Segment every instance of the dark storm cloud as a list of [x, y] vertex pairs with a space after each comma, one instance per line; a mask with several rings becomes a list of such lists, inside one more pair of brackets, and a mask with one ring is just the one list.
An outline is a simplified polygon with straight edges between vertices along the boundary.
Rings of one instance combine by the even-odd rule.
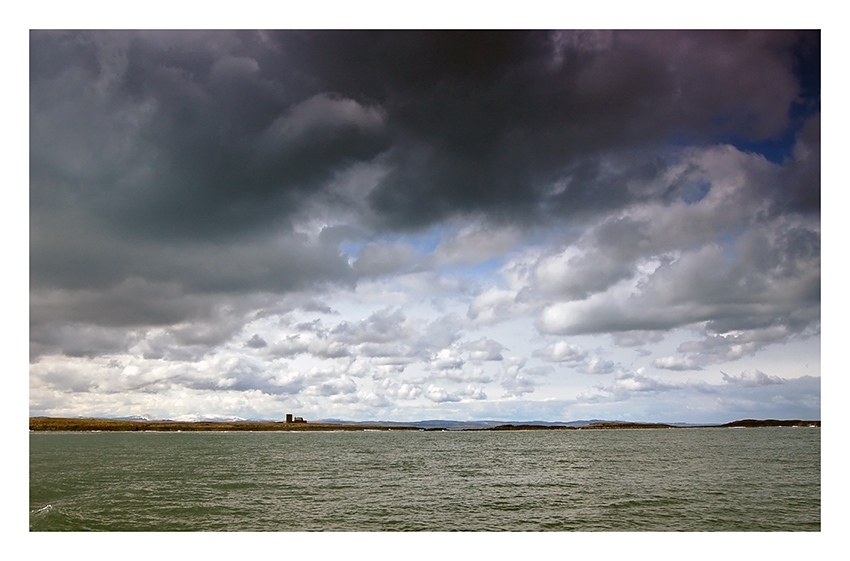
[[[383, 117], [380, 111], [328, 93], [298, 95], [280, 83], [264, 78], [250, 52], [254, 35], [219, 33], [33, 32], [31, 36], [31, 287], [115, 290], [129, 281], [156, 284], [188, 294], [206, 292], [288, 291], [327, 279], [335, 283], [352, 275], [336, 247], [292, 235], [289, 220], [312, 190], [352, 162], [378, 154]], [[127, 305], [106, 323], [171, 322], [189, 317], [172, 308], [161, 320], [152, 317], [147, 301], [134, 314]], [[109, 303], [88, 302], [93, 315], [109, 316]]]
[[[600, 167], [605, 154], [685, 138], [703, 141], [731, 134], [756, 142], [787, 132], [790, 108], [802, 94], [792, 65], [795, 46], [813, 36], [791, 32], [616, 32], [599, 41], [570, 32], [325, 32], [157, 32], [31, 33], [33, 200], [68, 194], [70, 184], [112, 228], [143, 237], [218, 237], [286, 223], [308, 198], [320, 196], [327, 181], [353, 163], [381, 159], [390, 171], [368, 196], [378, 224], [404, 228], [427, 224], [453, 214], [481, 211], [502, 218], [546, 208], [559, 214], [618, 207], [632, 198], [622, 179]], [[559, 180], [569, 184], [561, 193], [550, 190]], [[644, 161], [633, 168], [652, 174]], [[62, 181], [64, 194], [54, 193]]]
[[95, 325], [80, 324], [40, 325], [31, 331], [30, 342], [30, 355], [36, 357], [48, 351], [54, 351], [70, 357], [90, 357], [125, 352], [132, 344], [134, 339], [131, 335], [108, 328]]
[[[680, 138], [702, 141], [733, 134], [756, 142], [783, 133], [789, 125], [789, 109], [800, 93], [790, 58], [799, 37], [794, 33], [700, 32], [613, 33], [608, 42], [587, 46], [569, 34], [476, 32], [414, 33], [390, 32], [382, 33], [321, 33], [304, 36], [300, 44], [309, 66], [318, 69], [329, 91], [356, 91], [384, 107], [393, 144], [386, 157], [392, 171], [369, 196], [380, 221], [398, 228], [422, 225], [456, 213], [482, 211], [498, 218], [531, 214], [543, 205], [560, 215], [618, 207], [632, 198], [621, 178], [613, 181], [601, 158], [612, 151], [648, 146]], [[570, 183], [566, 190], [552, 194], [551, 188], [559, 179]], [[296, 42], [290, 35], [280, 36], [283, 49]], [[365, 70], [358, 64], [366, 59], [372, 64]], [[647, 171], [643, 163], [634, 167]]]
[[[589, 216], [645, 200], [688, 201], [704, 196], [698, 182], [679, 185], [663, 179], [674, 164], [665, 145], [736, 139], [752, 144], [797, 135], [777, 181], [762, 182], [773, 213], [819, 210], [819, 80], [799, 77], [801, 56], [819, 58], [819, 33], [779, 32], [414, 32], [32, 31], [30, 37], [30, 235], [31, 321], [35, 344], [80, 356], [128, 345], [124, 337], [83, 331], [77, 341], [60, 325], [170, 326], [169, 341], [200, 349], [235, 336], [245, 315], [272, 303], [235, 303], [240, 294], [279, 294], [331, 284], [352, 285], [359, 278], [421, 267], [420, 258], [404, 245], [372, 244], [351, 264], [338, 244], [387, 229], [404, 230], [428, 226], [448, 218], [482, 215], [492, 221], [525, 224]], [[580, 298], [631, 276], [647, 235], [623, 221], [587, 243], [611, 249], [596, 259], [578, 256], [571, 262], [575, 275], [546, 285], [550, 294]], [[345, 345], [370, 344], [373, 355], [390, 356], [389, 344], [411, 329], [399, 312], [384, 311], [361, 323], [342, 322], [332, 335]], [[802, 231], [782, 243], [799, 258], [785, 261], [770, 251], [770, 270], [783, 279], [783, 268], [812, 262], [820, 234]], [[593, 329], [658, 329], [682, 324], [680, 320], [650, 314], [645, 322], [624, 322], [618, 310], [602, 310]], [[694, 291], [705, 295], [711, 275], [730, 282], [759, 277], [722, 267], [713, 273], [694, 262]], [[449, 344], [455, 331], [447, 331], [444, 344], [420, 340], [409, 352], [426, 357]], [[730, 307], [733, 299], [760, 293], [757, 285], [726, 291]], [[312, 238], [298, 229], [317, 216], [324, 221]], [[345, 182], [354, 176], [375, 178], [356, 193]], [[816, 301], [814, 281], [797, 288]], [[721, 317], [694, 310], [692, 321]], [[219, 295], [227, 295], [233, 311], [222, 311]], [[494, 358], [498, 348], [473, 349]], [[211, 325], [183, 327], [194, 320]]]
[[[208, 239], [251, 231], [288, 218], [306, 196], [348, 163], [373, 157], [383, 149], [381, 113], [345, 98], [322, 92], [306, 92], [294, 85], [266, 77], [252, 52], [256, 47], [245, 35], [187, 33], [183, 36], [159, 33], [120, 35], [121, 47], [110, 43], [99, 50], [123, 49], [123, 71], [101, 92], [78, 88], [65, 93], [78, 98], [84, 110], [106, 112], [100, 119], [108, 129], [92, 131], [80, 122], [73, 130], [84, 138], [99, 134], [102, 143], [118, 140], [126, 149], [120, 169], [101, 170], [90, 189], [100, 190], [101, 200], [95, 200], [103, 217], [116, 227], [144, 237], [184, 237]], [[82, 74], [91, 83], [103, 78], [103, 62], [76, 59], [67, 60], [68, 68], [49, 78], [60, 81], [66, 74]], [[37, 80], [32, 112], [54, 109], [56, 104], [43, 101]], [[33, 139], [34, 146], [45, 145], [40, 137]], [[34, 41], [33, 50], [39, 50], [39, 41]], [[89, 154], [96, 162], [101, 154]], [[42, 162], [37, 153], [34, 164]]]

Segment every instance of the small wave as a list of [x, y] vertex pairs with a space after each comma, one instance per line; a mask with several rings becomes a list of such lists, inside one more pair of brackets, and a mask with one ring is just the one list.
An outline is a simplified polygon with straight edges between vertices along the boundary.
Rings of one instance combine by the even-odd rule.
[[33, 517], [34, 516], [44, 515], [50, 512], [54, 508], [52, 504], [48, 504], [45, 506], [35, 510], [30, 513]]

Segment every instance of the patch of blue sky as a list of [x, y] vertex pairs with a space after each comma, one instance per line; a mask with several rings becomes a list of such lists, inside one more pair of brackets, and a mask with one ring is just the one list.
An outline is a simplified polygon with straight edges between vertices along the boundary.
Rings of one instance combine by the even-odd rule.
[[477, 263], [467, 265], [447, 264], [439, 266], [436, 270], [440, 275], [463, 277], [485, 277], [489, 279], [495, 279], [499, 270], [505, 263], [505, 256], [495, 256]]
[[794, 147], [798, 130], [789, 128], [780, 136], [773, 138], [756, 140], [743, 138], [738, 136], [729, 136], [720, 139], [720, 142], [731, 145], [742, 152], [761, 155], [770, 162], [777, 164], [781, 164], [787, 159], [792, 157]]
[[687, 186], [683, 191], [682, 196], [682, 200], [689, 205], [697, 203], [704, 199], [711, 189], [711, 183], [706, 181], [702, 181]]
[[[671, 150], [681, 150], [702, 145], [730, 145], [742, 152], [761, 155], [767, 160], [775, 164], [782, 164], [786, 159], [791, 158], [798, 134], [806, 122], [803, 115], [793, 119], [793, 124], [789, 126], [781, 133], [769, 138], [750, 138], [734, 133], [720, 134], [708, 140], [698, 138], [692, 134], [683, 134], [671, 136], [666, 143]], [[715, 119], [715, 127], [721, 130], [728, 127], [727, 119]], [[808, 111], [806, 116], [810, 116]]]
[[341, 252], [347, 255], [351, 258], [355, 258], [358, 257], [363, 248], [366, 244], [366, 242], [361, 242], [345, 241], [341, 242], [339, 248]]
[[729, 231], [718, 236], [715, 240], [717, 244], [721, 247], [724, 256], [728, 262], [734, 262], [738, 256], [738, 249], [737, 244], [739, 239], [745, 232], [742, 226], [736, 231]]
[[391, 245], [404, 244], [413, 248], [422, 256], [431, 255], [447, 234], [456, 232], [457, 228], [446, 226], [438, 226], [421, 233], [412, 234], [408, 233], [388, 233], [373, 237], [367, 240], [359, 241], [346, 240], [340, 243], [340, 250], [351, 257], [356, 259], [365, 246], [381, 242]]
[[403, 242], [413, 247], [422, 255], [428, 255], [432, 254], [444, 238], [449, 233], [453, 233], [457, 229], [447, 226], [442, 225], [430, 229], [423, 233], [414, 235], [407, 234], [397, 236], [398, 240]]

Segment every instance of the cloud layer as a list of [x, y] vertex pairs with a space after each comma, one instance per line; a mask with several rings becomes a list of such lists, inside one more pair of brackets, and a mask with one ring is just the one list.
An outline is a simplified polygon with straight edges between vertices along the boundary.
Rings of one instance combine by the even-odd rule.
[[[195, 31], [33, 31], [30, 35], [30, 407], [32, 414], [205, 415], [280, 418], [289, 410], [317, 418], [577, 418], [585, 415], [703, 421], [761, 414], [819, 417], [820, 255], [820, 38], [818, 32], [330, 31], [321, 32]], [[798, 352], [795, 361], [779, 360], [790, 348]]]

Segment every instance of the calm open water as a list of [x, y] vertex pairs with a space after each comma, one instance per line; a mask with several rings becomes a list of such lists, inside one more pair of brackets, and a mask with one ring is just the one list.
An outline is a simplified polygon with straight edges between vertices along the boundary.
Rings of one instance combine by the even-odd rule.
[[680, 429], [484, 432], [415, 432], [30, 433], [30, 531], [820, 531], [820, 428], [695, 429]]

